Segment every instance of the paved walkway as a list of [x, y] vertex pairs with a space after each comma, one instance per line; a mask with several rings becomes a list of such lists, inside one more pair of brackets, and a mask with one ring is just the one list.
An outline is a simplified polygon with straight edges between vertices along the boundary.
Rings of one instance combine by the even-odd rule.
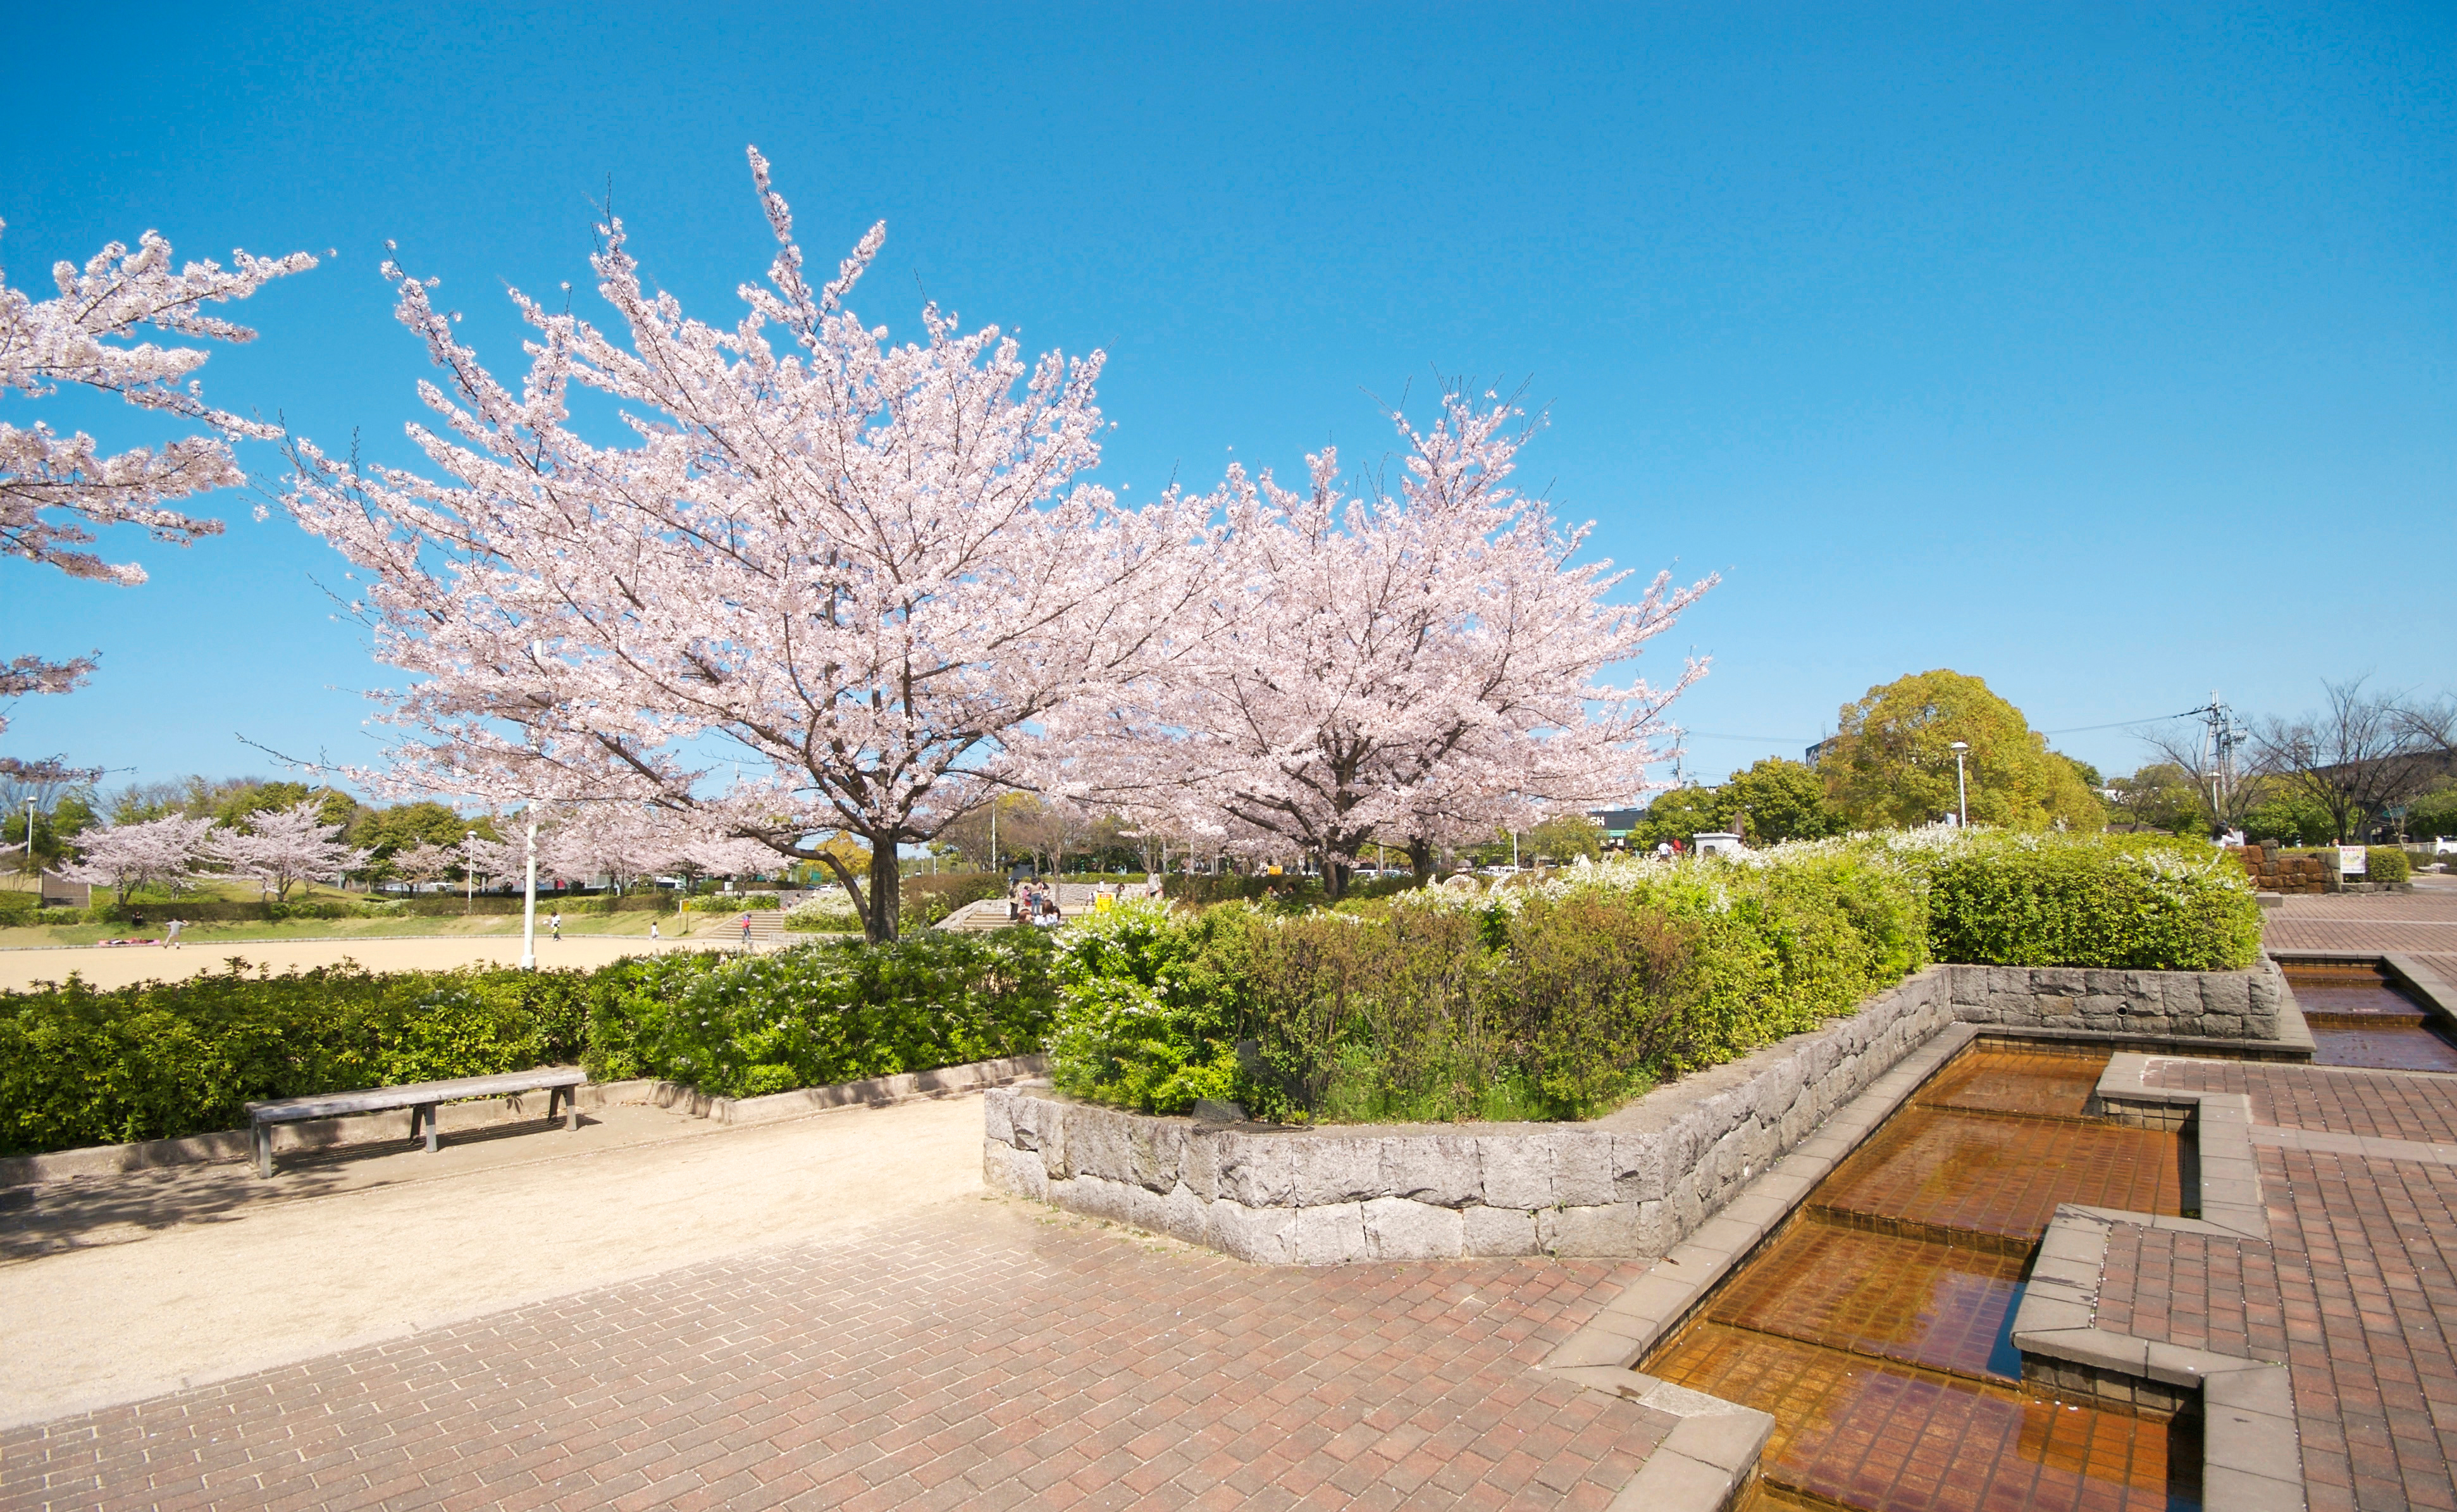
[[748, 1508], [772, 1507], [1602, 1507], [1661, 1438], [1638, 1406], [1538, 1375], [1533, 1366], [1634, 1268], [1529, 1260], [1305, 1269], [1255, 1267], [997, 1199], [940, 1207], [871, 1239], [798, 1245], [706, 1263], [132, 1405], [0, 1434], [0, 1505], [47, 1506]]
[[2447, 980], [2457, 984], [2457, 878], [2442, 876], [2419, 879], [2412, 894], [2326, 895], [2289, 895], [2274, 909], [2264, 910], [2264, 944], [2272, 948], [2419, 954]]
[[2244, 1357], [2280, 1360], [2289, 1365], [2312, 1512], [2381, 1512], [2403, 1507], [2457, 1508], [2457, 1075], [2162, 1059], [2152, 1061], [2152, 1085], [2249, 1093], [2269, 1242], [2117, 1226], [2111, 1235], [2096, 1326]]

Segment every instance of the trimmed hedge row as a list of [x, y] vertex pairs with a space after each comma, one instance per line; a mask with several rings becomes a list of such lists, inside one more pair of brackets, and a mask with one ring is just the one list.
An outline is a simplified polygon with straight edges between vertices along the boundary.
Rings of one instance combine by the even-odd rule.
[[1048, 1031], [1054, 1004], [1046, 932], [1017, 929], [991, 936], [919, 935], [894, 945], [815, 944], [746, 959], [693, 952], [626, 960], [593, 972], [495, 969], [373, 974], [349, 965], [277, 975], [242, 971], [103, 991], [77, 981], [0, 995], [0, 1154], [171, 1137], [241, 1126], [245, 1102], [497, 1072], [578, 1060], [598, 1081], [648, 1076], [688, 1082], [717, 1095], [745, 1096], [1038, 1051]]
[[519, 1069], [575, 1059], [587, 1039], [588, 979], [579, 972], [493, 970], [374, 975], [351, 966], [251, 976], [235, 967], [221, 974], [105, 991], [77, 981], [0, 997], [0, 1154], [184, 1135], [242, 1126], [245, 1102]]
[[2250, 887], [2213, 847], [2160, 839], [1993, 836], [1956, 831], [1794, 843], [1741, 859], [1620, 862], [1476, 897], [1424, 893], [1292, 916], [1239, 902], [1189, 920], [1140, 908], [1068, 930], [1051, 1075], [1068, 1092], [1152, 1111], [1182, 1111], [1199, 1097], [1234, 1098], [1273, 1118], [1335, 1120], [1588, 1116], [1657, 1079], [1722, 1062], [1840, 1014], [1930, 961], [2163, 969], [2239, 969], [2257, 957], [2261, 922]]

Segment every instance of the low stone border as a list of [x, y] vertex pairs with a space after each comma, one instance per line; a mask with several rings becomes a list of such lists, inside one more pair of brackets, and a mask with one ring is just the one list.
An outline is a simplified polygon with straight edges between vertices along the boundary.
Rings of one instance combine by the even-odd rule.
[[1827, 1122], [1816, 1134], [1752, 1180], [1738, 1198], [1602, 1308], [1589, 1322], [1557, 1346], [1542, 1364], [1546, 1370], [1611, 1370], [1614, 1379], [1655, 1380], [1629, 1368], [1673, 1331], [1718, 1284], [1791, 1215], [1807, 1192], [1854, 1151], [1942, 1066], [1981, 1034], [1976, 1026], [1956, 1025], [1908, 1056]]
[[2058, 967], [1950, 966], [1954, 1017], [1962, 1022], [2193, 1039], [2278, 1040], [2282, 1012], [2293, 1001], [2278, 964], [2266, 957], [2255, 968], [2230, 972], [2148, 971]]
[[1786, 1151], [1830, 1129], [1831, 1115], [1950, 1024], [1946, 968], [1932, 967], [1869, 1000], [1854, 1015], [1662, 1088], [1605, 1118], [1580, 1125], [1482, 1125], [1454, 1133], [1418, 1126], [1297, 1129], [1137, 1115], [1072, 1101], [1039, 1087], [992, 1091], [985, 1105], [984, 1179], [991, 1188], [1167, 1234], [1255, 1262], [1311, 1263], [1551, 1253], [1655, 1258], [1728, 1217], [1709, 1216]]
[[625, 1101], [644, 1101], [726, 1125], [760, 1124], [849, 1106], [884, 1106], [1007, 1086], [1044, 1073], [1046, 1056], [1036, 1054], [975, 1063], [741, 1099], [713, 1096], [688, 1085], [663, 1081], [633, 1084], [648, 1089], [644, 1097]]
[[[847, 1106], [882, 1106], [958, 1094], [1042, 1074], [1044, 1058], [1035, 1055], [901, 1074], [749, 1099], [712, 1097], [684, 1084], [644, 1079], [585, 1085], [575, 1090], [581, 1109], [647, 1103], [728, 1125], [765, 1123]], [[240, 1162], [253, 1158], [249, 1130], [239, 1129], [183, 1137], [0, 1158], [0, 1189], [181, 1166]], [[276, 1154], [403, 1141], [410, 1137], [407, 1110], [304, 1121], [273, 1129]], [[544, 1093], [444, 1104], [439, 1109], [439, 1129], [445, 1135], [543, 1117]]]

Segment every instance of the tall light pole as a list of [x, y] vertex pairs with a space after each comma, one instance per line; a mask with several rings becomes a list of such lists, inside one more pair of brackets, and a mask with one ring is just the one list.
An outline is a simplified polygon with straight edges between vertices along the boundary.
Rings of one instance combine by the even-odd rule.
[[1965, 768], [1965, 756], [1970, 748], [1967, 742], [1957, 740], [1951, 743], [1951, 748], [1955, 754], [1957, 769], [1957, 828], [1967, 828], [1968, 822], [1967, 789], [1967, 777]]
[[472, 862], [474, 843], [477, 838], [473, 829], [465, 832], [465, 915], [474, 911], [474, 866]]
[[522, 970], [534, 970], [536, 963], [534, 946], [536, 885], [537, 870], [536, 843], [537, 824], [534, 799], [526, 808], [526, 868], [524, 920], [524, 947], [521, 960]]

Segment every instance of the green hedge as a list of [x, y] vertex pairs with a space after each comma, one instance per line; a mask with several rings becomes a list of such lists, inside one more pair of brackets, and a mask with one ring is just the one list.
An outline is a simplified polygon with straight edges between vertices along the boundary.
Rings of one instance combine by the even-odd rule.
[[1720, 1063], [1844, 1012], [1930, 961], [2224, 970], [2248, 965], [2259, 952], [2260, 910], [2240, 871], [2209, 846], [2168, 839], [1930, 834], [1788, 844], [1740, 860], [1621, 861], [1478, 897], [1422, 895], [1296, 914], [1237, 901], [1187, 919], [1139, 907], [1078, 924], [1062, 936], [1062, 1009], [1052, 1046], [1052, 1078], [1073, 1094], [1154, 1111], [1181, 1111], [1199, 1097], [1234, 1097], [1270, 1117], [1332, 1120], [1577, 1117], [1612, 1106], [1656, 1079]]
[[1921, 857], [1912, 866], [1928, 884], [1930, 946], [1937, 960], [1973, 963], [2192, 970], [2237, 970], [2251, 964], [2259, 953], [2261, 924], [2257, 901], [2240, 865], [2207, 843], [2144, 837], [1986, 836]]
[[2380, 883], [2396, 883], [2409, 880], [2412, 869], [2408, 856], [2403, 848], [2395, 846], [2375, 846], [2366, 848], [2366, 880]]
[[1049, 1029], [1054, 1003], [1046, 931], [1013, 929], [983, 936], [921, 933], [882, 947], [849, 942], [810, 943], [716, 965], [712, 957], [675, 955], [625, 963], [601, 972], [586, 1064], [598, 1080], [653, 1076], [688, 1083], [717, 1095], [751, 1096], [1039, 1051]]
[[272, 976], [231, 971], [178, 982], [100, 991], [78, 982], [0, 996], [0, 1152], [14, 1153], [175, 1136], [240, 1127], [248, 1101], [512, 1070], [575, 1060], [586, 1038], [588, 978], [577, 972], [490, 970], [378, 975], [345, 966]]
[[781, 906], [779, 896], [774, 892], [697, 895], [687, 898], [681, 905], [685, 911], [718, 913], [774, 911]]

